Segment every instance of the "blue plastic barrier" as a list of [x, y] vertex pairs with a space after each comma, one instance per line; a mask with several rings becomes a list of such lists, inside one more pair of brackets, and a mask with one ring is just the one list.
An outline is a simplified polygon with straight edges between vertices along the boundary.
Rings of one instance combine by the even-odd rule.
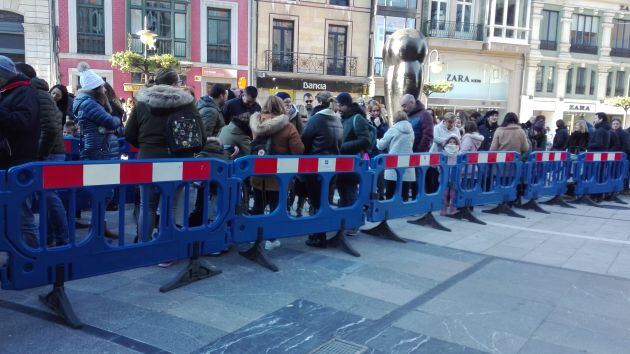
[[72, 137], [64, 137], [64, 144], [66, 155], [66, 161], [73, 161], [80, 160], [80, 157], [82, 148], [82, 144], [80, 139]]
[[[368, 162], [357, 157], [339, 156], [316, 157], [312, 156], [277, 156], [265, 157], [247, 156], [235, 160], [233, 164], [233, 175], [241, 190], [248, 187], [243, 183], [249, 178], [265, 178], [274, 177], [279, 185], [279, 204], [270, 214], [250, 215], [243, 209], [248, 209], [248, 205], [240, 207], [232, 223], [232, 242], [237, 243], [256, 242], [250, 253], [244, 255], [273, 270], [278, 270], [264, 255], [261, 243], [265, 240], [291, 237], [357, 228], [364, 224], [363, 206], [368, 200], [371, 181], [368, 173]], [[298, 176], [305, 179], [314, 178], [319, 179], [319, 188], [320, 204], [316, 214], [297, 218], [289, 215], [286, 204], [290, 184], [293, 178]], [[328, 203], [329, 187], [332, 179], [336, 176], [342, 176], [353, 173], [360, 180], [357, 200], [352, 206], [335, 208]], [[342, 248], [352, 254], [359, 255], [353, 250], [348, 248], [343, 232], [339, 232], [331, 246], [338, 241]]]
[[578, 201], [585, 201], [589, 204], [594, 204], [588, 196], [592, 194], [605, 194], [621, 192], [624, 188], [624, 180], [628, 174], [628, 161], [625, 154], [621, 152], [587, 152], [579, 155], [573, 171], [573, 179], [575, 182], [575, 195], [578, 197]]
[[484, 212], [497, 213], [503, 213], [521, 218], [506, 204], [517, 199], [517, 186], [521, 181], [522, 165], [519, 154], [515, 152], [501, 152], [491, 151], [484, 152], [466, 153], [458, 156], [457, 165], [453, 166], [452, 183], [456, 190], [455, 205], [460, 211], [454, 217], [463, 218], [476, 223], [485, 224], [471, 214], [471, 207], [483, 205], [500, 204], [497, 208]]
[[[428, 214], [417, 220], [409, 220], [411, 224], [428, 225], [441, 230], [451, 231], [438, 223], [431, 213], [443, 207], [442, 193], [448, 184], [449, 169], [446, 165], [446, 156], [438, 153], [421, 153], [419, 154], [387, 155], [380, 155], [372, 159], [371, 163], [372, 181], [372, 191], [367, 218], [368, 222], [381, 222], [376, 227], [362, 232], [376, 236], [380, 236], [401, 242], [406, 242], [395, 234], [386, 222], [386, 220], [419, 214]], [[397, 176], [395, 192], [392, 199], [383, 199], [383, 193], [379, 189], [385, 187], [380, 185], [382, 180], [381, 176], [387, 170], [394, 170]], [[408, 169], [414, 170], [416, 178], [415, 182], [408, 182], [416, 186], [412, 190], [417, 192], [414, 199], [403, 200], [403, 176]], [[439, 177], [439, 185], [438, 189], [429, 193], [426, 188], [426, 180], [432, 168]]]
[[528, 203], [518, 206], [524, 209], [531, 209], [540, 212], [547, 213], [537, 203], [537, 199], [544, 197], [552, 197], [554, 198], [544, 204], [559, 205], [569, 207], [561, 197], [566, 193], [568, 180], [570, 176], [572, 163], [569, 152], [531, 152], [525, 165], [523, 179], [524, 190], [523, 197], [530, 200]]

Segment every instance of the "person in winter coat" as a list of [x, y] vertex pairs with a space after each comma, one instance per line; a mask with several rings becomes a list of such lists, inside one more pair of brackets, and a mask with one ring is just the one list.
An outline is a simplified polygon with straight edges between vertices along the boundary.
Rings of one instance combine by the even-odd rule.
[[[320, 104], [313, 108], [312, 114], [307, 123], [302, 134], [302, 138], [305, 148], [305, 154], [312, 155], [340, 155], [344, 130], [340, 120], [333, 109], [336, 100], [328, 91], [322, 91], [315, 96]], [[316, 175], [304, 175], [304, 181], [307, 187], [309, 203], [315, 212], [320, 208], [322, 186]], [[313, 247], [326, 247], [326, 234], [323, 233], [309, 235], [306, 245]]]
[[[5, 56], [0, 55], [0, 170], [6, 170], [11, 167], [37, 160], [39, 139], [40, 135], [39, 106], [37, 90], [32, 86], [30, 80], [25, 75], [18, 73], [12, 60]], [[33, 198], [29, 196], [21, 203], [21, 211], [20, 224], [23, 239], [29, 247], [35, 248], [39, 247], [38, 232], [32, 208]]]
[[556, 121], [556, 133], [554, 137], [552, 146], [551, 150], [556, 151], [564, 151], [568, 150], [570, 137], [569, 136], [568, 130], [564, 121], [560, 119]]
[[210, 94], [202, 97], [196, 104], [198, 110], [204, 125], [205, 133], [207, 137], [218, 137], [221, 130], [225, 125], [225, 121], [223, 115], [222, 108], [227, 98], [227, 88], [222, 84], [214, 84], [211, 89]]
[[[369, 127], [369, 123], [364, 112], [358, 104], [354, 103], [350, 94], [343, 92], [336, 97], [339, 104], [339, 109], [342, 115], [343, 135], [343, 143], [341, 147], [341, 154], [346, 155], [356, 155], [364, 153], [371, 149], [371, 141]], [[340, 195], [339, 206], [342, 207], [354, 204], [358, 196], [358, 190], [357, 186], [359, 182], [358, 177], [353, 174], [348, 175], [342, 175], [338, 176], [337, 185]]]
[[[190, 93], [179, 88], [180, 79], [175, 69], [160, 69], [154, 76], [155, 85], [141, 90], [137, 95], [137, 103], [125, 127], [125, 135], [128, 142], [139, 148], [138, 159], [189, 158], [194, 157], [194, 153], [190, 152], [174, 154], [170, 154], [166, 133], [166, 125], [169, 117], [173, 112], [184, 111], [191, 112], [199, 124], [203, 124], [194, 103], [194, 99]], [[138, 236], [144, 241], [151, 240], [155, 226], [157, 209], [160, 199], [159, 192], [152, 186], [141, 186], [140, 193], [140, 202], [139, 229]], [[181, 188], [176, 191], [174, 199], [178, 210], [181, 203], [180, 197], [182, 190]], [[175, 223], [183, 226], [182, 213], [175, 211], [176, 218]], [[205, 134], [202, 130], [202, 134], [205, 141]]]
[[442, 152], [445, 144], [447, 140], [451, 135], [455, 135], [460, 137], [460, 133], [459, 129], [455, 126], [456, 116], [451, 112], [446, 113], [442, 122], [435, 126], [433, 130], [433, 142], [431, 147], [430, 152]]
[[279, 92], [275, 95], [282, 100], [290, 122], [296, 127], [297, 131], [301, 134], [304, 129], [304, 125], [299, 112], [298, 108], [294, 105], [293, 105], [291, 96], [285, 92]]
[[578, 154], [586, 151], [588, 146], [589, 140], [589, 134], [587, 125], [585, 120], [581, 120], [576, 123], [575, 131], [570, 135], [568, 143], [568, 151], [573, 154]]
[[[106, 95], [112, 111], [111, 113], [112, 115], [121, 119], [121, 122], [126, 122], [127, 118], [125, 109], [122, 104], [120, 100], [117, 96], [115, 91], [111, 85], [107, 81], [104, 85]], [[117, 134], [122, 136], [124, 133], [122, 129], [122, 124], [117, 133]]]
[[528, 135], [530, 144], [531, 151], [546, 151], [546, 142], [547, 142], [545, 130], [543, 126], [538, 125], [534, 125]]
[[475, 121], [467, 121], [464, 126], [464, 130], [465, 132], [461, 140], [461, 152], [477, 152], [481, 146], [484, 140], [484, 136], [479, 133], [477, 125]]
[[611, 129], [610, 125], [608, 121], [608, 116], [603, 112], [597, 112], [596, 115], [595, 133], [590, 137], [589, 143], [587, 147], [588, 151], [608, 151], [611, 146]]
[[[268, 154], [271, 155], [301, 155], [304, 151], [304, 145], [296, 128], [290, 121], [285, 109], [284, 104], [282, 99], [276, 96], [271, 96], [267, 100], [261, 113], [254, 113], [250, 120], [250, 126], [253, 136], [252, 149], [262, 148], [258, 151], [252, 151], [253, 154], [260, 156]], [[253, 215], [263, 214], [267, 206], [273, 211], [278, 207], [280, 200], [280, 187], [278, 181], [275, 177], [254, 177], [251, 180], [254, 191], [254, 204], [252, 212]], [[270, 249], [280, 246], [279, 240], [271, 240], [266, 243], [265, 248]], [[270, 151], [265, 151], [266, 146], [270, 146]]]
[[82, 131], [84, 148], [81, 154], [82, 159], [87, 160], [113, 160], [119, 158], [119, 150], [118, 141], [115, 134], [117, 129], [121, 126], [121, 120], [119, 117], [112, 115], [112, 110], [104, 88], [105, 83], [101, 77], [94, 73], [86, 63], [80, 63], [78, 68], [80, 73], [80, 82], [82, 88], [74, 101], [73, 112]]
[[[382, 138], [377, 141], [378, 150], [385, 151], [389, 154], [409, 154], [413, 153], [413, 146], [414, 134], [413, 129], [408, 120], [407, 114], [402, 111], [399, 111], [394, 114], [393, 119], [394, 126], [386, 132]], [[416, 181], [415, 170], [410, 168], [401, 173], [402, 177], [402, 198], [405, 202], [409, 200], [411, 185]], [[385, 170], [384, 174], [386, 194], [386, 199], [392, 199], [394, 195], [398, 178], [396, 170]]]
[[504, 118], [502, 126], [496, 130], [490, 149], [492, 151], [515, 151], [524, 154], [531, 150], [530, 148], [527, 136], [519, 123], [518, 115], [512, 112], [508, 112]]
[[243, 96], [227, 101], [223, 108], [223, 113], [227, 125], [220, 131], [219, 138], [232, 159], [250, 154], [251, 141], [252, 135], [249, 123], [251, 115], [261, 111], [261, 107], [255, 102], [258, 92], [256, 88], [250, 86], [245, 89]]
[[[30, 65], [23, 63], [18, 63], [15, 68], [31, 80], [31, 84], [37, 91], [37, 95], [39, 103], [39, 117], [41, 134], [39, 139], [38, 160], [43, 161], [64, 161], [66, 157], [62, 129], [62, 113], [58, 108], [49, 92], [49, 88], [47, 82], [37, 77], [36, 71]], [[47, 224], [47, 243], [49, 247], [58, 246], [67, 244], [69, 237], [68, 224], [66, 211], [60, 198], [56, 191], [50, 191], [45, 194], [48, 215]]]
[[429, 152], [433, 138], [433, 132], [434, 124], [432, 115], [425, 108], [423, 104], [412, 95], [406, 94], [401, 99], [400, 103], [404, 111], [408, 114], [409, 120], [414, 130], [414, 152]]
[[62, 125], [66, 125], [65, 124], [69, 117], [72, 117], [68, 120], [73, 120], [72, 109], [71, 99], [66, 87], [63, 85], [59, 84], [52, 87], [49, 92], [56, 104], [58, 109], [62, 114]]
[[[249, 86], [245, 88], [242, 96], [237, 96], [233, 99], [229, 99], [222, 107], [225, 124], [228, 125], [232, 120], [236, 118], [240, 120], [249, 122], [249, 118], [253, 113], [261, 111], [261, 107], [256, 101], [258, 95], [258, 91], [254, 86]], [[245, 120], [244, 116], [248, 117]]]
[[[460, 138], [458, 134], [452, 134], [446, 138], [444, 142], [444, 148], [440, 151], [449, 158], [447, 161], [448, 165], [455, 165], [457, 162], [457, 157], [461, 149], [461, 143]], [[444, 216], [448, 215], [452, 215], [458, 212], [455, 206], [454, 206], [456, 194], [456, 188], [450, 184], [445, 190], [443, 194], [443, 207], [441, 208], [440, 215]]]
[[[382, 139], [384, 135], [389, 129], [389, 125], [382, 115], [384, 108], [381, 104], [375, 101], [373, 101], [368, 104], [367, 108], [369, 120], [369, 123], [376, 128], [376, 139]], [[374, 146], [371, 151], [369, 155], [374, 156], [378, 155], [380, 152], [376, 145]]]
[[484, 136], [484, 141], [482, 145], [479, 150], [482, 151], [486, 151], [491, 150], [491, 146], [493, 141], [494, 135], [499, 126], [498, 125], [498, 118], [499, 114], [497, 110], [492, 110], [487, 112], [478, 125], [479, 129], [479, 133]]
[[611, 133], [617, 137], [618, 144], [617, 149], [613, 150], [614, 151], [624, 152], [626, 154], [626, 158], [630, 156], [630, 133], [623, 129], [621, 120], [615, 117], [612, 121], [612, 128]]

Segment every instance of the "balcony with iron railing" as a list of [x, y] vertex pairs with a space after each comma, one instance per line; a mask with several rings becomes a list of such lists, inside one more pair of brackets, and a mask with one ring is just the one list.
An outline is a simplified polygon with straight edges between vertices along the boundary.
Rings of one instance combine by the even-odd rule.
[[539, 49], [541, 50], [545, 50], [556, 51], [557, 49], [557, 41], [543, 40], [541, 40], [540, 43]]
[[484, 25], [480, 24], [463, 22], [443, 21], [425, 21], [422, 26], [423, 34], [427, 37], [431, 37], [446, 38], [468, 40], [479, 41], [483, 41], [483, 31]]
[[265, 53], [265, 67], [267, 71], [285, 72], [309, 74], [331, 75], [338, 76], [357, 76], [358, 57], [339, 56], [340, 57], [317, 54], [293, 52], [274, 52], [268, 49]]
[[630, 58], [630, 48], [612, 48], [611, 51], [610, 56], [617, 57], [619, 57]]
[[598, 46], [594, 45], [571, 43], [570, 50], [570, 52], [576, 53], [589, 54], [597, 55], [598, 53]]
[[[158, 38], [155, 45], [156, 49], [148, 51], [151, 54], [171, 54], [178, 58], [187, 58], [187, 40], [177, 40]], [[132, 34], [131, 39], [131, 50], [138, 53], [144, 53], [144, 46], [138, 37]]]

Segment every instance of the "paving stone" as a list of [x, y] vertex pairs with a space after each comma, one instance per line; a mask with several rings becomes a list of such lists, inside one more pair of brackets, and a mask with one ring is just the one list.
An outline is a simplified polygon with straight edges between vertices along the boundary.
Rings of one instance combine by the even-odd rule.
[[136, 322], [149, 315], [151, 311], [137, 306], [131, 305], [127, 303], [115, 301], [98, 295], [94, 295], [90, 298], [85, 300], [74, 302], [74, 308], [75, 312], [81, 321], [99, 328], [114, 332], [126, 327], [131, 323]]
[[123, 288], [116, 288], [102, 293], [101, 296], [121, 302], [151, 310], [159, 311], [180, 305], [187, 300], [197, 296], [195, 293], [189, 292], [184, 289], [176, 289], [166, 293], [160, 293], [158, 287], [153, 284], [137, 281], [128, 284]]
[[566, 263], [568, 259], [572, 257], [586, 242], [586, 240], [580, 239], [557, 236], [553, 236], [543, 243], [521, 258], [521, 260], [534, 263], [557, 266], [560, 266]]
[[449, 248], [450, 247], [456, 248], [473, 252], [482, 252], [494, 246], [506, 238], [510, 237], [510, 235], [505, 235], [487, 234], [481, 233], [483, 234], [475, 234], [464, 238], [458, 241], [449, 244]]
[[331, 282], [329, 285], [370, 297], [399, 305], [403, 305], [419, 295], [418, 292], [398, 287], [364, 277], [352, 275], [346, 275], [338, 280]]
[[562, 265], [564, 268], [568, 268], [604, 274], [607, 272], [619, 253], [621, 246], [616, 244], [611, 244], [603, 242], [593, 241], [587, 241], [569, 260]]
[[398, 306], [390, 302], [383, 301], [339, 288], [331, 287], [324, 287], [319, 289], [315, 289], [311, 291], [305, 291], [300, 294], [301, 298], [309, 301], [336, 309], [344, 311], [363, 317], [371, 319], [378, 319], [389, 313], [398, 307]]
[[596, 353], [626, 353], [630, 347], [630, 339], [626, 338], [612, 338], [608, 336], [603, 336], [587, 329], [567, 326], [548, 321], [545, 321], [536, 331], [531, 339], [539, 340], [575, 349]]
[[452, 353], [483, 353], [474, 349], [457, 344], [444, 341], [394, 327], [390, 327], [376, 336], [368, 339], [364, 344], [370, 347], [372, 350], [384, 353]]
[[523, 347], [519, 352], [519, 354], [575, 354], [586, 353], [586, 350], [578, 350], [571, 348], [549, 343], [538, 340], [529, 340]]

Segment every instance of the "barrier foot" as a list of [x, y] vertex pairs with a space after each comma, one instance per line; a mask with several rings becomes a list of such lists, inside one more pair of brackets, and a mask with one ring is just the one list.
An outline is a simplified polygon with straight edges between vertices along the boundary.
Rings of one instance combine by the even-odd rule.
[[540, 206], [535, 199], [531, 199], [526, 203], [525, 204], [519, 203], [517, 206], [515, 203], [515, 207], [526, 210], [533, 210], [537, 212], [546, 214], [550, 214], [551, 213], [547, 211], [540, 207]]
[[372, 236], [381, 237], [386, 239], [403, 243], [406, 243], [407, 241], [399, 237], [391, 228], [387, 222], [387, 220], [384, 220], [375, 227], [367, 230], [361, 230], [361, 232], [365, 233]]
[[566, 208], [574, 208], [576, 207], [572, 206], [566, 202], [562, 196], [559, 195], [545, 202], [541, 202], [541, 204], [550, 205], [555, 205], [560, 206]]
[[66, 294], [64, 286], [64, 269], [63, 265], [58, 265], [56, 268], [56, 279], [51, 292], [45, 295], [40, 295], [39, 300], [56, 314], [61, 317], [68, 326], [74, 329], [80, 329], [83, 325], [76, 315]]
[[510, 206], [506, 203], [501, 203], [496, 207], [492, 209], [487, 210], [483, 210], [482, 212], [487, 213], [498, 215], [499, 214], [504, 214], [512, 217], [525, 218], [525, 216], [519, 214], [513, 211]]
[[596, 202], [591, 199], [589, 195], [584, 195], [580, 197], [579, 197], [574, 200], [570, 201], [569, 203], [575, 204], [579, 204], [582, 203], [591, 206], [595, 207], [599, 207], [599, 206]]
[[408, 223], [422, 226], [428, 226], [435, 229], [443, 231], [449, 232], [453, 231], [451, 229], [447, 228], [437, 221], [434, 216], [431, 212], [429, 212], [425, 214], [425, 215], [418, 219], [414, 220], [409, 220], [407, 221]]
[[274, 272], [280, 271], [279, 269], [269, 258], [266, 253], [264, 249], [264, 241], [261, 235], [259, 235], [257, 240], [252, 247], [245, 251], [240, 251], [239, 254], [244, 257]]
[[479, 219], [474, 215], [469, 207], [464, 207], [459, 209], [457, 213], [445, 216], [459, 220], [464, 220], [464, 219], [470, 222], [482, 225], [488, 225], [483, 221]]
[[619, 204], [627, 205], [628, 203], [619, 198], [617, 194], [611, 196], [611, 201], [612, 201]]
[[341, 248], [345, 252], [351, 255], [356, 257], [360, 257], [360, 255], [349, 243], [346, 237], [345, 232], [342, 228], [333, 238], [326, 240], [326, 246], [328, 247]]
[[199, 245], [198, 243], [193, 243], [193, 255], [189, 260], [188, 265], [170, 282], [159, 288], [159, 291], [163, 293], [188, 285], [197, 281], [221, 274], [222, 271], [210, 265], [200, 258]]

